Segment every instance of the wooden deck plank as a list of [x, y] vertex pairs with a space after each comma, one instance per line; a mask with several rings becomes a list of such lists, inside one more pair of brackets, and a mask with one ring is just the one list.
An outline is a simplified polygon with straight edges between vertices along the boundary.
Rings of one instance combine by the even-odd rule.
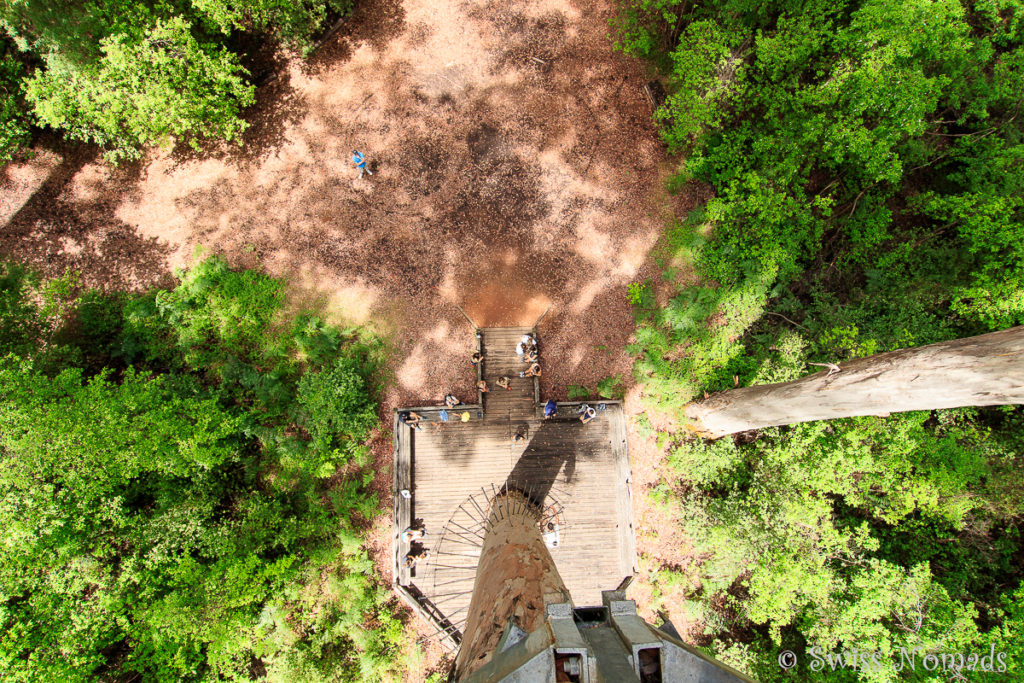
[[[539, 383], [517, 375], [525, 367], [513, 353], [517, 341], [529, 328], [481, 329], [480, 347], [485, 357], [477, 371], [493, 387], [478, 406], [467, 407], [474, 417], [467, 423], [455, 421], [438, 425], [438, 407], [413, 408], [424, 417], [424, 430], [414, 432], [396, 422], [395, 576], [424, 607], [417, 611], [437, 624], [460, 622], [468, 607], [479, 549], [475, 544], [482, 532], [480, 525], [463, 518], [469, 530], [449, 526], [453, 533], [442, 537], [445, 525], [463, 515], [471, 495], [485, 508], [491, 493], [510, 481], [524, 488], [547, 491], [560, 508], [560, 545], [550, 552], [577, 605], [601, 604], [600, 591], [614, 588], [634, 567], [635, 555], [624, 418], [618, 402], [606, 402], [606, 408], [586, 426], [576, 418], [575, 403], [560, 404], [557, 418], [544, 422], [537, 402]], [[431, 551], [431, 559], [410, 572], [398, 570], [399, 559], [406, 552], [396, 538], [404, 509], [396, 492], [401, 481], [410, 481], [413, 498], [407, 514], [424, 523], [429, 533], [423, 545]], [[511, 376], [512, 391], [501, 390], [493, 383], [502, 373]], [[518, 429], [524, 430], [526, 444], [512, 444], [510, 437]], [[398, 476], [404, 462], [408, 467], [408, 480]]]
[[[515, 328], [489, 328], [481, 330], [481, 345], [484, 355], [481, 372], [491, 391], [484, 395], [483, 401], [485, 413], [489, 419], [506, 418], [525, 418], [534, 416], [538, 384], [536, 378], [520, 378], [519, 373], [526, 370], [528, 366], [518, 359], [514, 349], [524, 334], [536, 334], [532, 328], [524, 327]], [[503, 376], [509, 377], [511, 390], [502, 389], [496, 385], [496, 381]]]

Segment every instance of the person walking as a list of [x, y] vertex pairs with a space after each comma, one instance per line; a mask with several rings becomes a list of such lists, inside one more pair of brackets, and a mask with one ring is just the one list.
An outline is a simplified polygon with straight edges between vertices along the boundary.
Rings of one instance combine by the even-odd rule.
[[357, 150], [352, 151], [353, 156], [352, 158], [353, 162], [360, 172], [359, 175], [360, 180], [365, 172], [372, 176], [373, 174], [371, 170], [367, 167], [367, 163], [363, 155]]

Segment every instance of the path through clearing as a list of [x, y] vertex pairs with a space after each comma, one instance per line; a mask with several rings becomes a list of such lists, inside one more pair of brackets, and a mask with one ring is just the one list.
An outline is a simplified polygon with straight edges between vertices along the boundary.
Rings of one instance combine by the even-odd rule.
[[[546, 357], [559, 359], [545, 374], [545, 389], [564, 395], [566, 383], [593, 383], [608, 373], [628, 371], [628, 359], [601, 350], [620, 348], [632, 325], [623, 289], [642, 268], [662, 226], [659, 167], [664, 156], [650, 120], [642, 64], [614, 52], [607, 38], [610, 3], [576, 5], [564, 0], [481, 2], [450, 0], [373, 0], [361, 3], [352, 21], [309, 63], [284, 65], [279, 78], [262, 88], [245, 147], [197, 156], [169, 152], [130, 169], [113, 170], [83, 155], [6, 171], [5, 192], [13, 192], [27, 173], [53, 170], [50, 180], [10, 219], [0, 247], [50, 269], [81, 268], [89, 282], [113, 286], [152, 284], [170, 266], [187, 263], [197, 243], [228, 254], [238, 265], [261, 265], [314, 292], [338, 313], [357, 320], [382, 319], [403, 345], [393, 401], [439, 398], [446, 388], [468, 392], [470, 376], [461, 363], [472, 337], [453, 303], [460, 303], [478, 324], [529, 323], [553, 305], [543, 330]], [[357, 181], [350, 158], [353, 147], [363, 151], [376, 169], [373, 176]]]

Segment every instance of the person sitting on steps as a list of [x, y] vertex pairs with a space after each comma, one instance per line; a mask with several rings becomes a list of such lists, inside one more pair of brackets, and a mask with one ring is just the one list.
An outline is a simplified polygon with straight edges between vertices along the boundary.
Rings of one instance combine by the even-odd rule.
[[421, 526], [415, 528], [411, 526], [402, 531], [401, 540], [406, 543], [410, 543], [414, 541], [422, 540], [427, 534], [425, 527]]
[[411, 411], [407, 413], [401, 413], [399, 416], [399, 421], [418, 431], [422, 431], [422, 426], [419, 424], [423, 417], [417, 413]]
[[509, 376], [500, 376], [496, 381], [496, 385], [507, 390], [511, 391], [510, 380]]
[[515, 351], [521, 362], [526, 362], [526, 354], [536, 349], [536, 340], [531, 334], [524, 334], [515, 347]]
[[451, 394], [447, 394], [444, 399], [445, 404], [447, 408], [454, 408], [462, 402], [458, 398]]
[[533, 363], [528, 370], [520, 373], [520, 377], [538, 377], [542, 375], [541, 368], [539, 363]]
[[481, 393], [488, 393], [490, 390], [485, 380], [481, 380], [475, 385]]
[[482, 353], [478, 352], [474, 352], [471, 357], [471, 361], [473, 365], [477, 365], [481, 363], [484, 357]]
[[532, 348], [524, 355], [523, 362], [536, 363], [539, 359], [539, 354], [536, 348]]

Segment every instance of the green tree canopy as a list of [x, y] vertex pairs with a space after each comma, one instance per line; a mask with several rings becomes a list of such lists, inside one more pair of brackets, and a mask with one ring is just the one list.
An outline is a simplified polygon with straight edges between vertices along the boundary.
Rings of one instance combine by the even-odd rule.
[[0, 526], [6, 531], [0, 553], [0, 678], [6, 681], [82, 681], [140, 675], [148, 680], [237, 680], [260, 674], [277, 681], [380, 680], [400, 667], [401, 625], [391, 614], [389, 592], [375, 584], [358, 526], [376, 512], [377, 501], [366, 489], [367, 437], [377, 420], [370, 375], [378, 362], [378, 343], [356, 330], [338, 330], [307, 314], [293, 320], [283, 313], [282, 283], [254, 271], [231, 271], [222, 259], [211, 257], [184, 273], [174, 291], [112, 297], [78, 290], [73, 274], [49, 283], [10, 263], [0, 275], [0, 377]]

